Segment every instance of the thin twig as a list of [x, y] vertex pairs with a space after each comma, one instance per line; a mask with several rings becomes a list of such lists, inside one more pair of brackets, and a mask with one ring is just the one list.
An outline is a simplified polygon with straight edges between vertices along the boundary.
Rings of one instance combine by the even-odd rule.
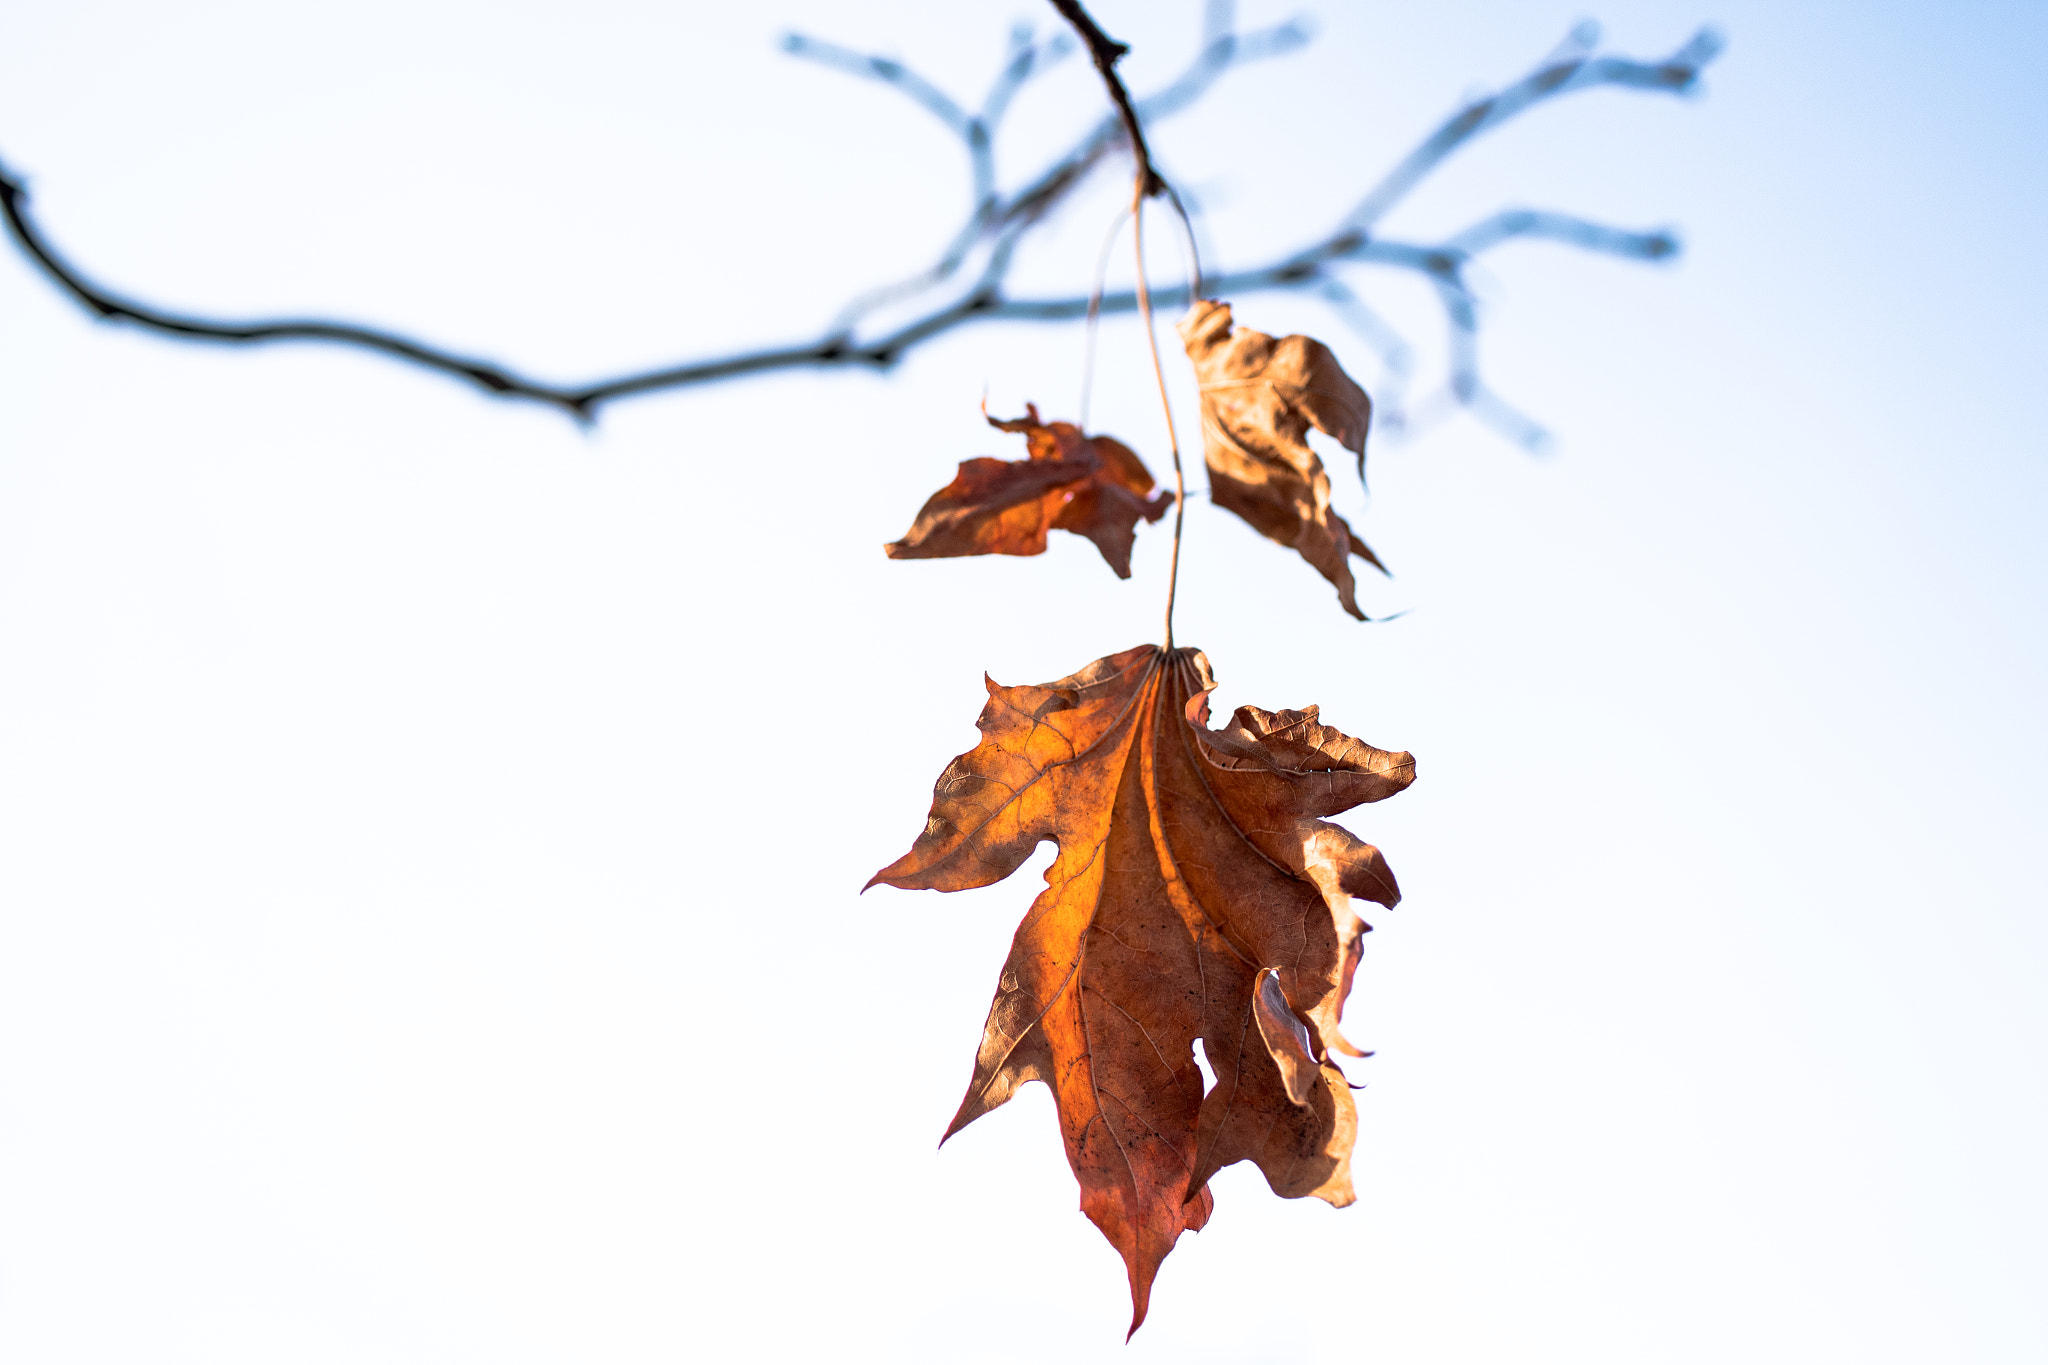
[[1602, 84], [1679, 93], [1692, 88], [1700, 70], [1720, 52], [1723, 43], [1715, 29], [1703, 29], [1663, 63], [1643, 64], [1616, 57], [1593, 58], [1586, 51], [1598, 37], [1597, 25], [1583, 24], [1576, 28], [1564, 47], [1526, 77], [1496, 94], [1473, 100], [1458, 111], [1389, 172], [1346, 217], [1346, 225], [1367, 230], [1381, 219], [1412, 187], [1462, 145], [1543, 100]]
[[1140, 197], [1149, 197], [1166, 192], [1166, 185], [1153, 166], [1140, 119], [1127, 89], [1115, 70], [1116, 63], [1130, 51], [1128, 45], [1111, 39], [1076, 0], [1050, 0], [1054, 7], [1082, 37], [1118, 112], [1133, 154]]
[[[974, 199], [967, 218], [932, 266], [892, 286], [857, 296], [815, 340], [678, 364], [576, 385], [552, 383], [376, 327], [326, 320], [223, 321], [151, 306], [99, 284], [70, 264], [29, 216], [25, 185], [0, 165], [0, 213], [18, 246], [72, 299], [97, 316], [183, 339], [230, 345], [300, 340], [350, 345], [465, 380], [490, 393], [548, 404], [586, 421], [615, 399], [752, 375], [807, 368], [891, 367], [917, 345], [963, 326], [992, 320], [1067, 321], [1088, 315], [1090, 297], [1012, 298], [1003, 287], [1020, 242], [1078, 190], [1129, 135], [1121, 112], [1100, 122], [1034, 177], [1007, 195], [998, 188], [993, 144], [1003, 115], [1019, 88], [1069, 50], [1061, 34], [1042, 43], [1014, 39], [1004, 66], [976, 114], [898, 61], [866, 58], [810, 39], [790, 39], [792, 53], [877, 80], [905, 93], [961, 139], [970, 154]], [[1660, 62], [1589, 56], [1591, 31], [1583, 26], [1524, 80], [1463, 107], [1393, 169], [1331, 234], [1270, 263], [1203, 275], [1199, 291], [1224, 297], [1278, 291], [1349, 292], [1340, 270], [1355, 263], [1420, 273], [1435, 285], [1454, 333], [1451, 399], [1522, 439], [1534, 428], [1480, 383], [1472, 343], [1476, 321], [1463, 273], [1474, 258], [1508, 240], [1525, 236], [1626, 258], [1664, 259], [1678, 250], [1671, 233], [1626, 231], [1557, 213], [1521, 209], [1499, 213], [1433, 244], [1374, 237], [1371, 228], [1461, 145], [1545, 100], [1601, 86], [1669, 93], [1689, 91], [1720, 45], [1709, 29]], [[1139, 127], [1188, 108], [1231, 68], [1298, 49], [1308, 36], [1299, 22], [1243, 34], [1230, 30], [1226, 5], [1211, 5], [1200, 50], [1180, 75], [1150, 96], [1129, 100]], [[884, 327], [867, 326], [878, 313], [915, 298], [933, 296], [922, 312]], [[1099, 298], [1101, 313], [1136, 312], [1138, 295], [1128, 290]], [[1156, 307], [1191, 301], [1196, 291], [1176, 288], [1151, 294]], [[1384, 354], [1386, 335], [1366, 335]]]

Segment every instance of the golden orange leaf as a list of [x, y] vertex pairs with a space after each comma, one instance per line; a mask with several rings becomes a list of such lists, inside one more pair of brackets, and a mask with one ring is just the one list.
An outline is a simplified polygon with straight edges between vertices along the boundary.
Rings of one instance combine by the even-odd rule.
[[1213, 502], [1243, 518], [1263, 535], [1293, 549], [1336, 586], [1342, 606], [1357, 619], [1367, 619], [1357, 604], [1349, 560], [1355, 553], [1385, 573], [1385, 566], [1332, 508], [1331, 483], [1320, 459], [1304, 438], [1311, 425], [1359, 456], [1361, 474], [1372, 403], [1323, 344], [1300, 334], [1279, 338], [1233, 325], [1230, 304], [1203, 299], [1177, 324], [1200, 385], [1205, 454]]
[[[1045, 838], [1059, 847], [1046, 884], [1016, 932], [992, 1006], [968, 1091], [945, 1136], [1004, 1102], [1028, 1080], [1051, 1087], [1083, 1210], [1125, 1258], [1133, 1302], [1133, 1332], [1144, 1319], [1154, 1275], [1182, 1231], [1201, 1228], [1212, 1208], [1207, 1178], [1236, 1160], [1256, 1161], [1277, 1194], [1352, 1203], [1349, 1160], [1357, 1122], [1348, 1084], [1329, 1051], [1355, 1052], [1336, 1032], [1362, 929], [1349, 898], [1396, 904], [1400, 891], [1378, 850], [1321, 818], [1399, 792], [1414, 779], [1411, 755], [1377, 750], [1320, 723], [1316, 709], [1271, 713], [1243, 706], [1224, 730], [1208, 729], [1209, 664], [1200, 651], [1143, 646], [1098, 660], [1074, 675], [1038, 687], [989, 684], [980, 744], [941, 773], [924, 833], [869, 883], [952, 891], [988, 885], [1013, 873]], [[1192, 1048], [1199, 1037], [1216, 1083], [1206, 1094]]]
[[1085, 436], [1072, 422], [1042, 422], [1034, 405], [1027, 404], [1026, 418], [988, 421], [997, 429], [1026, 435], [1028, 458], [1017, 462], [978, 457], [961, 463], [955, 479], [927, 500], [904, 538], [883, 547], [894, 560], [991, 554], [1036, 555], [1045, 552], [1049, 529], [1064, 529], [1090, 539], [1120, 578], [1128, 578], [1137, 521], [1157, 522], [1174, 499], [1171, 493], [1153, 494], [1155, 481], [1137, 455], [1108, 435]]

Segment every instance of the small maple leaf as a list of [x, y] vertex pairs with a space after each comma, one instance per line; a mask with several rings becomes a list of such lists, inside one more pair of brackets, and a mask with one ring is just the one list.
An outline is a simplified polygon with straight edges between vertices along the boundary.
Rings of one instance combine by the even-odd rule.
[[1278, 338], [1233, 325], [1230, 304], [1202, 299], [1177, 326], [1200, 383], [1205, 452], [1213, 501], [1243, 518], [1263, 535], [1296, 551], [1336, 586], [1343, 608], [1362, 621], [1368, 619], [1357, 604], [1349, 560], [1354, 553], [1386, 573], [1385, 566], [1332, 508], [1331, 485], [1323, 464], [1304, 438], [1311, 424], [1358, 456], [1361, 476], [1372, 405], [1368, 396], [1342, 369], [1325, 345], [1301, 334]]
[[1071, 422], [1042, 423], [1034, 404], [1028, 404], [1025, 418], [987, 420], [997, 429], [1026, 435], [1028, 458], [1019, 462], [977, 457], [960, 463], [955, 479], [927, 500], [904, 538], [883, 547], [891, 559], [939, 558], [987, 554], [1036, 555], [1045, 552], [1049, 529], [1066, 529], [1090, 539], [1120, 578], [1130, 578], [1130, 557], [1138, 519], [1156, 523], [1174, 500], [1170, 492], [1153, 493], [1156, 482], [1135, 452], [1105, 435], [1086, 436]]
[[[1380, 852], [1322, 817], [1402, 791], [1414, 778], [1412, 756], [1375, 749], [1321, 724], [1316, 709], [1271, 713], [1243, 706], [1224, 730], [1207, 729], [1211, 672], [1200, 651], [1143, 646], [1098, 660], [1072, 676], [1039, 686], [988, 686], [981, 741], [940, 775], [926, 828], [909, 851], [870, 880], [910, 889], [959, 890], [991, 884], [1013, 873], [1045, 838], [1059, 849], [1003, 967], [967, 1094], [946, 1133], [947, 1138], [1034, 1079], [1051, 1086], [1083, 1209], [1126, 1260], [1137, 1329], [1158, 1267], [1182, 1231], [1201, 1228], [1212, 1208], [1208, 1177], [1237, 1160], [1256, 1161], [1276, 1194], [1352, 1203], [1349, 1160], [1357, 1123], [1349, 1086], [1328, 1053], [1359, 1054], [1336, 1031], [1364, 926], [1349, 906], [1354, 895], [1392, 907], [1400, 892]], [[1217, 1083], [1206, 1095], [1192, 1049], [1198, 1037]]]

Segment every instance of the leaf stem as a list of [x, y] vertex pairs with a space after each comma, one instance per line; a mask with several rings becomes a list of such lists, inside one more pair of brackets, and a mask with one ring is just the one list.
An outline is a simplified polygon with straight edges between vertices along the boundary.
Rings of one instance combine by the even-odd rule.
[[1204, 278], [1199, 249], [1190, 214], [1179, 192], [1170, 185], [1165, 185], [1165, 197], [1174, 209], [1182, 228], [1189, 279], [1188, 296], [1190, 307], [1205, 296], [1203, 290]]
[[1084, 353], [1084, 368], [1076, 423], [1085, 432], [1088, 426], [1098, 339], [1101, 305], [1109, 262], [1118, 236], [1129, 213], [1125, 210], [1119, 212], [1105, 237], [1101, 251], [1086, 314]]
[[[1175, 519], [1165, 617], [1165, 648], [1173, 649], [1173, 619], [1186, 496], [1183, 467], [1154, 326], [1145, 262], [1142, 216], [1146, 198], [1166, 195], [1179, 214], [1186, 233], [1191, 277], [1188, 301], [1192, 307], [1199, 297], [1201, 272], [1192, 226], [1180, 197], [1154, 168], [1144, 136], [1140, 116], [1114, 66], [1130, 49], [1105, 34], [1077, 0], [1051, 0], [1054, 7], [1084, 40], [1123, 124], [1135, 163], [1134, 188], [1130, 212], [1133, 220], [1137, 301], [1159, 389], [1175, 474]], [[1091, 320], [1100, 306], [1100, 282], [1091, 300]], [[1093, 337], [1090, 333], [1089, 379], [1092, 384]]]
[[1148, 168], [1141, 165], [1135, 179], [1132, 210], [1136, 264], [1136, 288], [1140, 314], [1159, 390], [1173, 462], [1176, 495], [1174, 524], [1165, 615], [1165, 649], [1173, 649], [1173, 618], [1186, 498], [1183, 464], [1155, 331], [1145, 264], [1142, 213], [1151, 175]]

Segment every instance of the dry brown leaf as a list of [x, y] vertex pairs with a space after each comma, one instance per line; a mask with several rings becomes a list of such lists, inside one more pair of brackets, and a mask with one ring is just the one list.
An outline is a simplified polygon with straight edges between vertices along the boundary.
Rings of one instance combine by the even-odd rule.
[[[1399, 792], [1414, 779], [1411, 755], [1377, 750], [1320, 724], [1315, 708], [1271, 713], [1243, 706], [1224, 730], [1207, 729], [1210, 668], [1200, 651], [1146, 646], [1112, 655], [1052, 684], [1002, 687], [989, 680], [980, 744], [944, 769], [926, 827], [909, 852], [868, 883], [952, 891], [988, 885], [1013, 873], [1045, 838], [1059, 845], [1043, 891], [1017, 930], [986, 1025], [970, 1086], [947, 1137], [1036, 1079], [1051, 1086], [1083, 1209], [1126, 1259], [1137, 1329], [1159, 1265], [1182, 1231], [1201, 1228], [1211, 1210], [1208, 1176], [1236, 1160], [1255, 1160], [1277, 1194], [1352, 1203], [1349, 1161], [1356, 1126], [1349, 1086], [1328, 1053], [1353, 1050], [1336, 1033], [1356, 938], [1353, 895], [1393, 906], [1400, 892], [1379, 851], [1322, 818]], [[1207, 1095], [1191, 1049], [1198, 1037], [1217, 1082]]]
[[1368, 619], [1357, 604], [1349, 560], [1354, 553], [1385, 573], [1385, 566], [1331, 507], [1331, 485], [1323, 464], [1304, 438], [1311, 424], [1358, 456], [1362, 473], [1371, 402], [1323, 344], [1300, 334], [1279, 338], [1233, 325], [1230, 304], [1202, 299], [1177, 326], [1200, 383], [1205, 452], [1213, 501], [1243, 518], [1264, 536], [1295, 550], [1337, 587], [1342, 606], [1357, 619]]
[[1128, 578], [1137, 520], [1156, 522], [1173, 502], [1172, 493], [1152, 494], [1156, 483], [1136, 453], [1105, 435], [1086, 436], [1071, 422], [1042, 423], [1035, 406], [1027, 403], [1027, 417], [1007, 420], [988, 419], [997, 429], [1026, 434], [1029, 457], [1021, 462], [978, 457], [961, 463], [956, 478], [926, 501], [905, 537], [884, 547], [889, 557], [900, 560], [988, 554], [1033, 555], [1045, 552], [1049, 529], [1065, 529], [1090, 539], [1120, 578]]

